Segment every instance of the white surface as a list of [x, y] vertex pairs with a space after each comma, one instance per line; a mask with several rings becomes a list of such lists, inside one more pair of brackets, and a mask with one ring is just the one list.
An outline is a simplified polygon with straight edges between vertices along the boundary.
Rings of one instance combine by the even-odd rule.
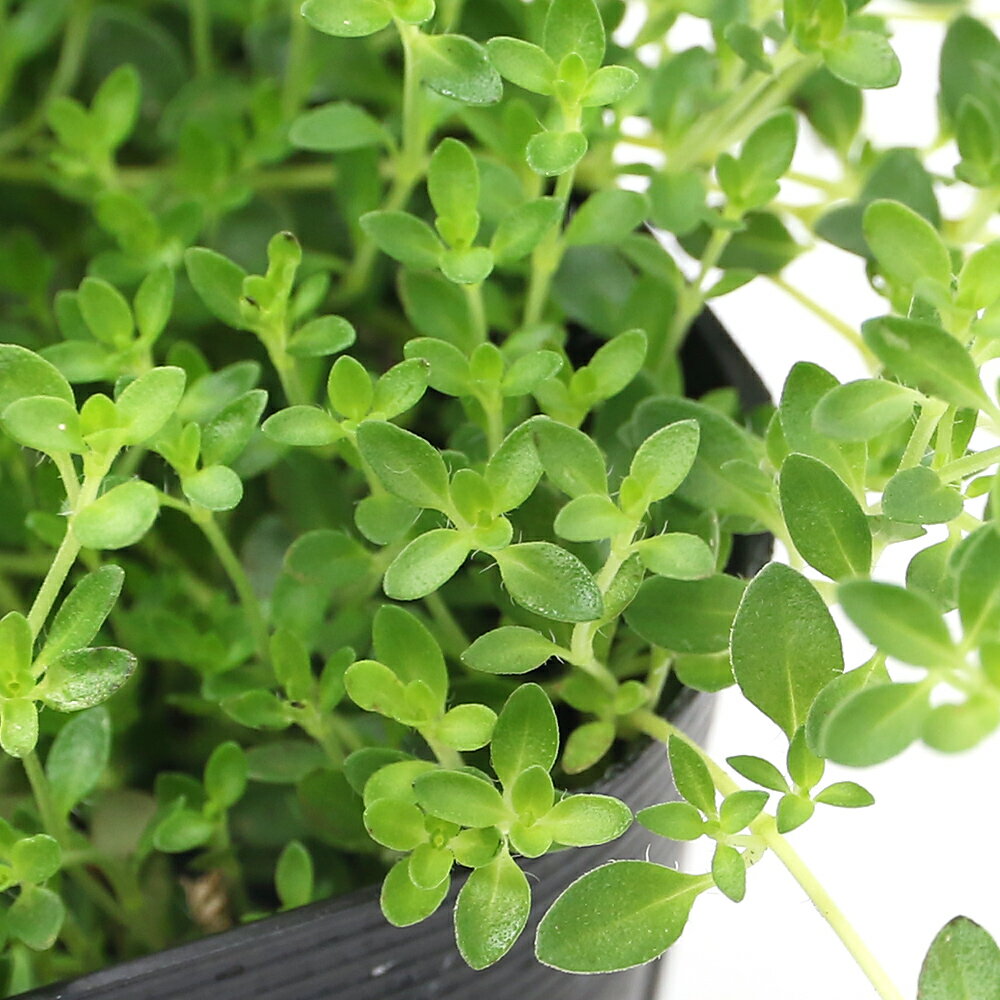
[[[846, 777], [861, 781], [876, 795], [876, 806], [861, 811], [819, 807], [817, 817], [789, 838], [841, 906], [906, 997], [915, 997], [920, 961], [933, 936], [948, 919], [962, 912], [1000, 934], [1000, 858], [995, 849], [1000, 813], [996, 791], [1000, 739], [994, 738], [970, 754], [949, 758], [917, 746], [892, 762], [861, 772], [829, 767], [826, 781]], [[877, 996], [833, 933], [781, 865], [770, 856], [750, 870], [746, 900], [736, 905], [714, 890], [695, 904], [688, 928], [668, 960], [661, 997], [668, 1000], [863, 1000]], [[814, 360], [844, 380], [864, 374], [858, 356], [822, 323], [766, 281], [759, 280], [716, 303], [717, 312], [776, 394], [795, 360]], [[900, 89], [868, 94], [868, 126], [880, 146], [930, 144], [937, 130], [934, 100], [940, 27], [903, 20], [895, 22], [895, 44], [905, 67]], [[823, 246], [788, 267], [785, 277], [852, 324], [888, 310], [868, 287], [860, 260]], [[717, 715], [708, 748], [717, 760], [736, 753], [754, 753], [781, 763], [785, 741], [775, 726], [731, 690], [718, 696]], [[708, 870], [711, 844], [691, 847], [682, 867], [691, 872]], [[865, 660], [867, 646], [860, 639], [846, 648], [849, 667]], [[990, 0], [977, 6], [980, 13], [1000, 16], [1000, 1]], [[822, 171], [807, 155], [795, 165]], [[892, 568], [879, 567], [879, 578], [892, 579]]]

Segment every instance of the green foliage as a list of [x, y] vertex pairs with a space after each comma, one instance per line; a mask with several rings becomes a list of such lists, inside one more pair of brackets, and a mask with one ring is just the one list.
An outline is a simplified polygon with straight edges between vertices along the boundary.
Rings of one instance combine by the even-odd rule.
[[576, 881], [557, 899], [540, 924], [536, 941], [537, 955], [542, 962], [564, 971], [581, 972], [607, 972], [644, 964], [659, 956], [680, 936], [695, 898], [713, 884], [710, 877], [687, 875], [652, 863], [640, 861], [616, 861], [593, 870]]
[[[216, 886], [226, 921], [256, 920], [261, 899], [288, 910], [380, 877], [385, 918], [404, 928], [435, 913], [463, 868], [453, 921], [460, 955], [476, 970], [500, 961], [532, 920], [530, 858], [615, 841], [633, 822], [628, 805], [591, 787], [639, 736], [664, 742], [678, 798], [639, 811], [649, 835], [713, 842], [711, 872], [693, 875], [631, 859], [585, 873], [542, 918], [536, 944], [541, 961], [574, 972], [609, 972], [650, 961], [675, 941], [701, 891], [743, 899], [757, 859], [772, 849], [814, 895], [817, 890], [780, 839], [825, 810], [873, 803], [862, 783], [824, 780], [825, 760], [857, 767], [883, 762], [917, 741], [951, 755], [978, 744], [1000, 726], [1000, 478], [988, 437], [1000, 420], [995, 384], [983, 375], [1000, 342], [1000, 246], [988, 229], [1000, 176], [1000, 43], [989, 23], [924, 3], [914, 13], [948, 19], [940, 63], [940, 143], [955, 142], [954, 170], [864, 132], [865, 89], [892, 86], [900, 76], [890, 23], [857, 0], [629, 5], [616, 0], [325, 0], [177, 5], [22, 0], [0, 13], [0, 301], [4, 324], [0, 358], [0, 748], [13, 759], [0, 813], [0, 912], [12, 993], [192, 936], [212, 921], [195, 897]], [[748, 412], [734, 386], [703, 389], [676, 353], [705, 304], [765, 275], [780, 289], [816, 236], [862, 257], [884, 308], [855, 331], [793, 288], [804, 304], [858, 347], [869, 374], [849, 382], [807, 360], [793, 366], [776, 405]], [[734, 685], [786, 735], [782, 761], [737, 753], [721, 768], [660, 713], [679, 684], [710, 692]], [[985, 933], [961, 918], [938, 936], [921, 974], [921, 998], [987, 995], [996, 952]], [[738, 535], [771, 532], [789, 556], [745, 581], [731, 574]], [[848, 621], [874, 647], [870, 660], [845, 673], [838, 623]], [[675, 52], [675, 19], [705, 20], [704, 44]], [[830, 172], [809, 175], [804, 122], [825, 146]], [[905, 587], [887, 580], [883, 558], [909, 542]]]

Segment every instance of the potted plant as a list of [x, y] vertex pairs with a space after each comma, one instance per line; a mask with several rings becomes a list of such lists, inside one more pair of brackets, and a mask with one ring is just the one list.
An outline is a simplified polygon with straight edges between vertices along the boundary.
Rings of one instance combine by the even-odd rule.
[[[902, 996], [785, 837], [825, 806], [869, 806], [872, 796], [852, 780], [823, 784], [824, 762], [876, 765], [918, 740], [947, 753], [974, 746], [1000, 722], [1000, 540], [995, 519], [1000, 451], [972, 434], [996, 430], [1000, 408], [980, 369], [998, 354], [1000, 243], [988, 242], [1000, 178], [999, 40], [985, 23], [960, 15], [950, 24], [940, 60], [942, 138], [958, 143], [954, 177], [932, 176], [915, 153], [859, 138], [863, 89], [894, 86], [900, 74], [884, 22], [854, 0], [756, 5], [625, 3], [608, 0], [331, 0], [138, 4], [27, 0], [0, 8], [0, 156], [4, 341], [1, 347], [0, 691], [7, 994], [79, 996], [291, 996], [349, 986], [359, 995], [623, 995], [625, 980], [562, 974], [641, 969], [675, 942], [697, 897], [711, 888], [741, 900], [750, 866], [770, 851], [795, 875], [884, 999]], [[886, 309], [858, 330], [823, 314], [871, 362], [872, 377], [845, 384], [808, 362], [795, 365], [775, 406], [704, 307], [759, 275], [778, 277], [811, 233], [863, 258]], [[1000, 977], [1000, 952], [982, 927], [958, 917], [935, 940], [921, 971], [921, 997], [988, 996]], [[787, 758], [711, 760], [700, 745], [709, 693], [733, 685], [788, 738]], [[832, 182], [790, 169], [799, 133], [808, 130], [836, 156], [844, 177]], [[890, 545], [924, 538], [901, 586], [883, 580], [876, 561]], [[716, 844], [709, 873], [678, 872], [670, 844], [706, 837]], [[674, 52], [668, 34], [681, 12], [705, 18], [713, 41]], [[865, 664], [844, 663], [836, 606], [874, 647]], [[947, 181], [976, 193], [966, 217], [943, 220], [934, 189]], [[782, 179], [811, 185], [821, 200], [802, 206], [781, 201]], [[790, 562], [768, 564], [746, 536], [781, 540]], [[653, 165], [621, 156], [625, 141], [664, 158]], [[386, 926], [360, 887], [380, 881]], [[648, 970], [626, 975], [635, 997], [652, 988]], [[169, 944], [245, 925], [160, 954]]]

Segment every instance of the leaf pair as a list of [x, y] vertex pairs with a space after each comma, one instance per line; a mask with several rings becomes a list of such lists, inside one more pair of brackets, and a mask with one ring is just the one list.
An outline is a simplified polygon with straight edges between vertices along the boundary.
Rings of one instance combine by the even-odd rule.
[[38, 711], [36, 700], [60, 712], [74, 712], [101, 704], [128, 680], [136, 667], [136, 657], [122, 648], [89, 646], [116, 602], [124, 576], [119, 567], [106, 566], [88, 575], [71, 591], [56, 613], [45, 642], [37, 656], [33, 655], [34, 639], [26, 618], [13, 611], [0, 620], [0, 745], [11, 756], [22, 757], [33, 751], [38, 739]]

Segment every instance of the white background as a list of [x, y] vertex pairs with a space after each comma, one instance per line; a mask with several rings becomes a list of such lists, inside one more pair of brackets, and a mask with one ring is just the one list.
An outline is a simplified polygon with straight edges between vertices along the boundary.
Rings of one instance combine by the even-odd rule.
[[[860, 772], [830, 767], [825, 780], [858, 779], [876, 795], [876, 806], [861, 811], [819, 807], [816, 818], [789, 836], [907, 998], [915, 997], [920, 961], [934, 935], [947, 920], [961, 912], [1000, 935], [999, 781], [1000, 739], [994, 738], [971, 753], [951, 758], [915, 746], [894, 761]], [[774, 857], [767, 857], [749, 872], [747, 899], [736, 905], [714, 890], [697, 901], [686, 931], [666, 962], [661, 997], [671, 1000], [863, 1000], [877, 996], [837, 938]], [[763, 279], [715, 303], [716, 311], [776, 395], [792, 363], [805, 359], [824, 365], [843, 381], [866, 374], [858, 355], [819, 320]], [[933, 143], [937, 130], [935, 103], [938, 47], [944, 30], [940, 25], [899, 18], [892, 23], [904, 73], [898, 89], [867, 93], [866, 122], [880, 149], [896, 145], [924, 147]], [[861, 260], [823, 245], [789, 266], [784, 277], [852, 324], [888, 310], [868, 286]], [[781, 763], [786, 742], [776, 727], [732, 690], [717, 696], [717, 713], [708, 749], [717, 760], [736, 753], [753, 753]], [[681, 867], [692, 872], [708, 870], [711, 844], [691, 846]], [[819, 173], [829, 168], [807, 143], [801, 143], [795, 167]], [[1000, 31], [1000, 0], [982, 0], [973, 7]], [[848, 666], [858, 665], [868, 654], [864, 641], [846, 642]], [[946, 148], [935, 162], [945, 171], [958, 157]], [[892, 580], [901, 566], [878, 566], [877, 576]], [[871, 9], [888, 10], [883, 0], [876, 0]], [[917, 13], [921, 8], [900, 6], [894, 9]]]

